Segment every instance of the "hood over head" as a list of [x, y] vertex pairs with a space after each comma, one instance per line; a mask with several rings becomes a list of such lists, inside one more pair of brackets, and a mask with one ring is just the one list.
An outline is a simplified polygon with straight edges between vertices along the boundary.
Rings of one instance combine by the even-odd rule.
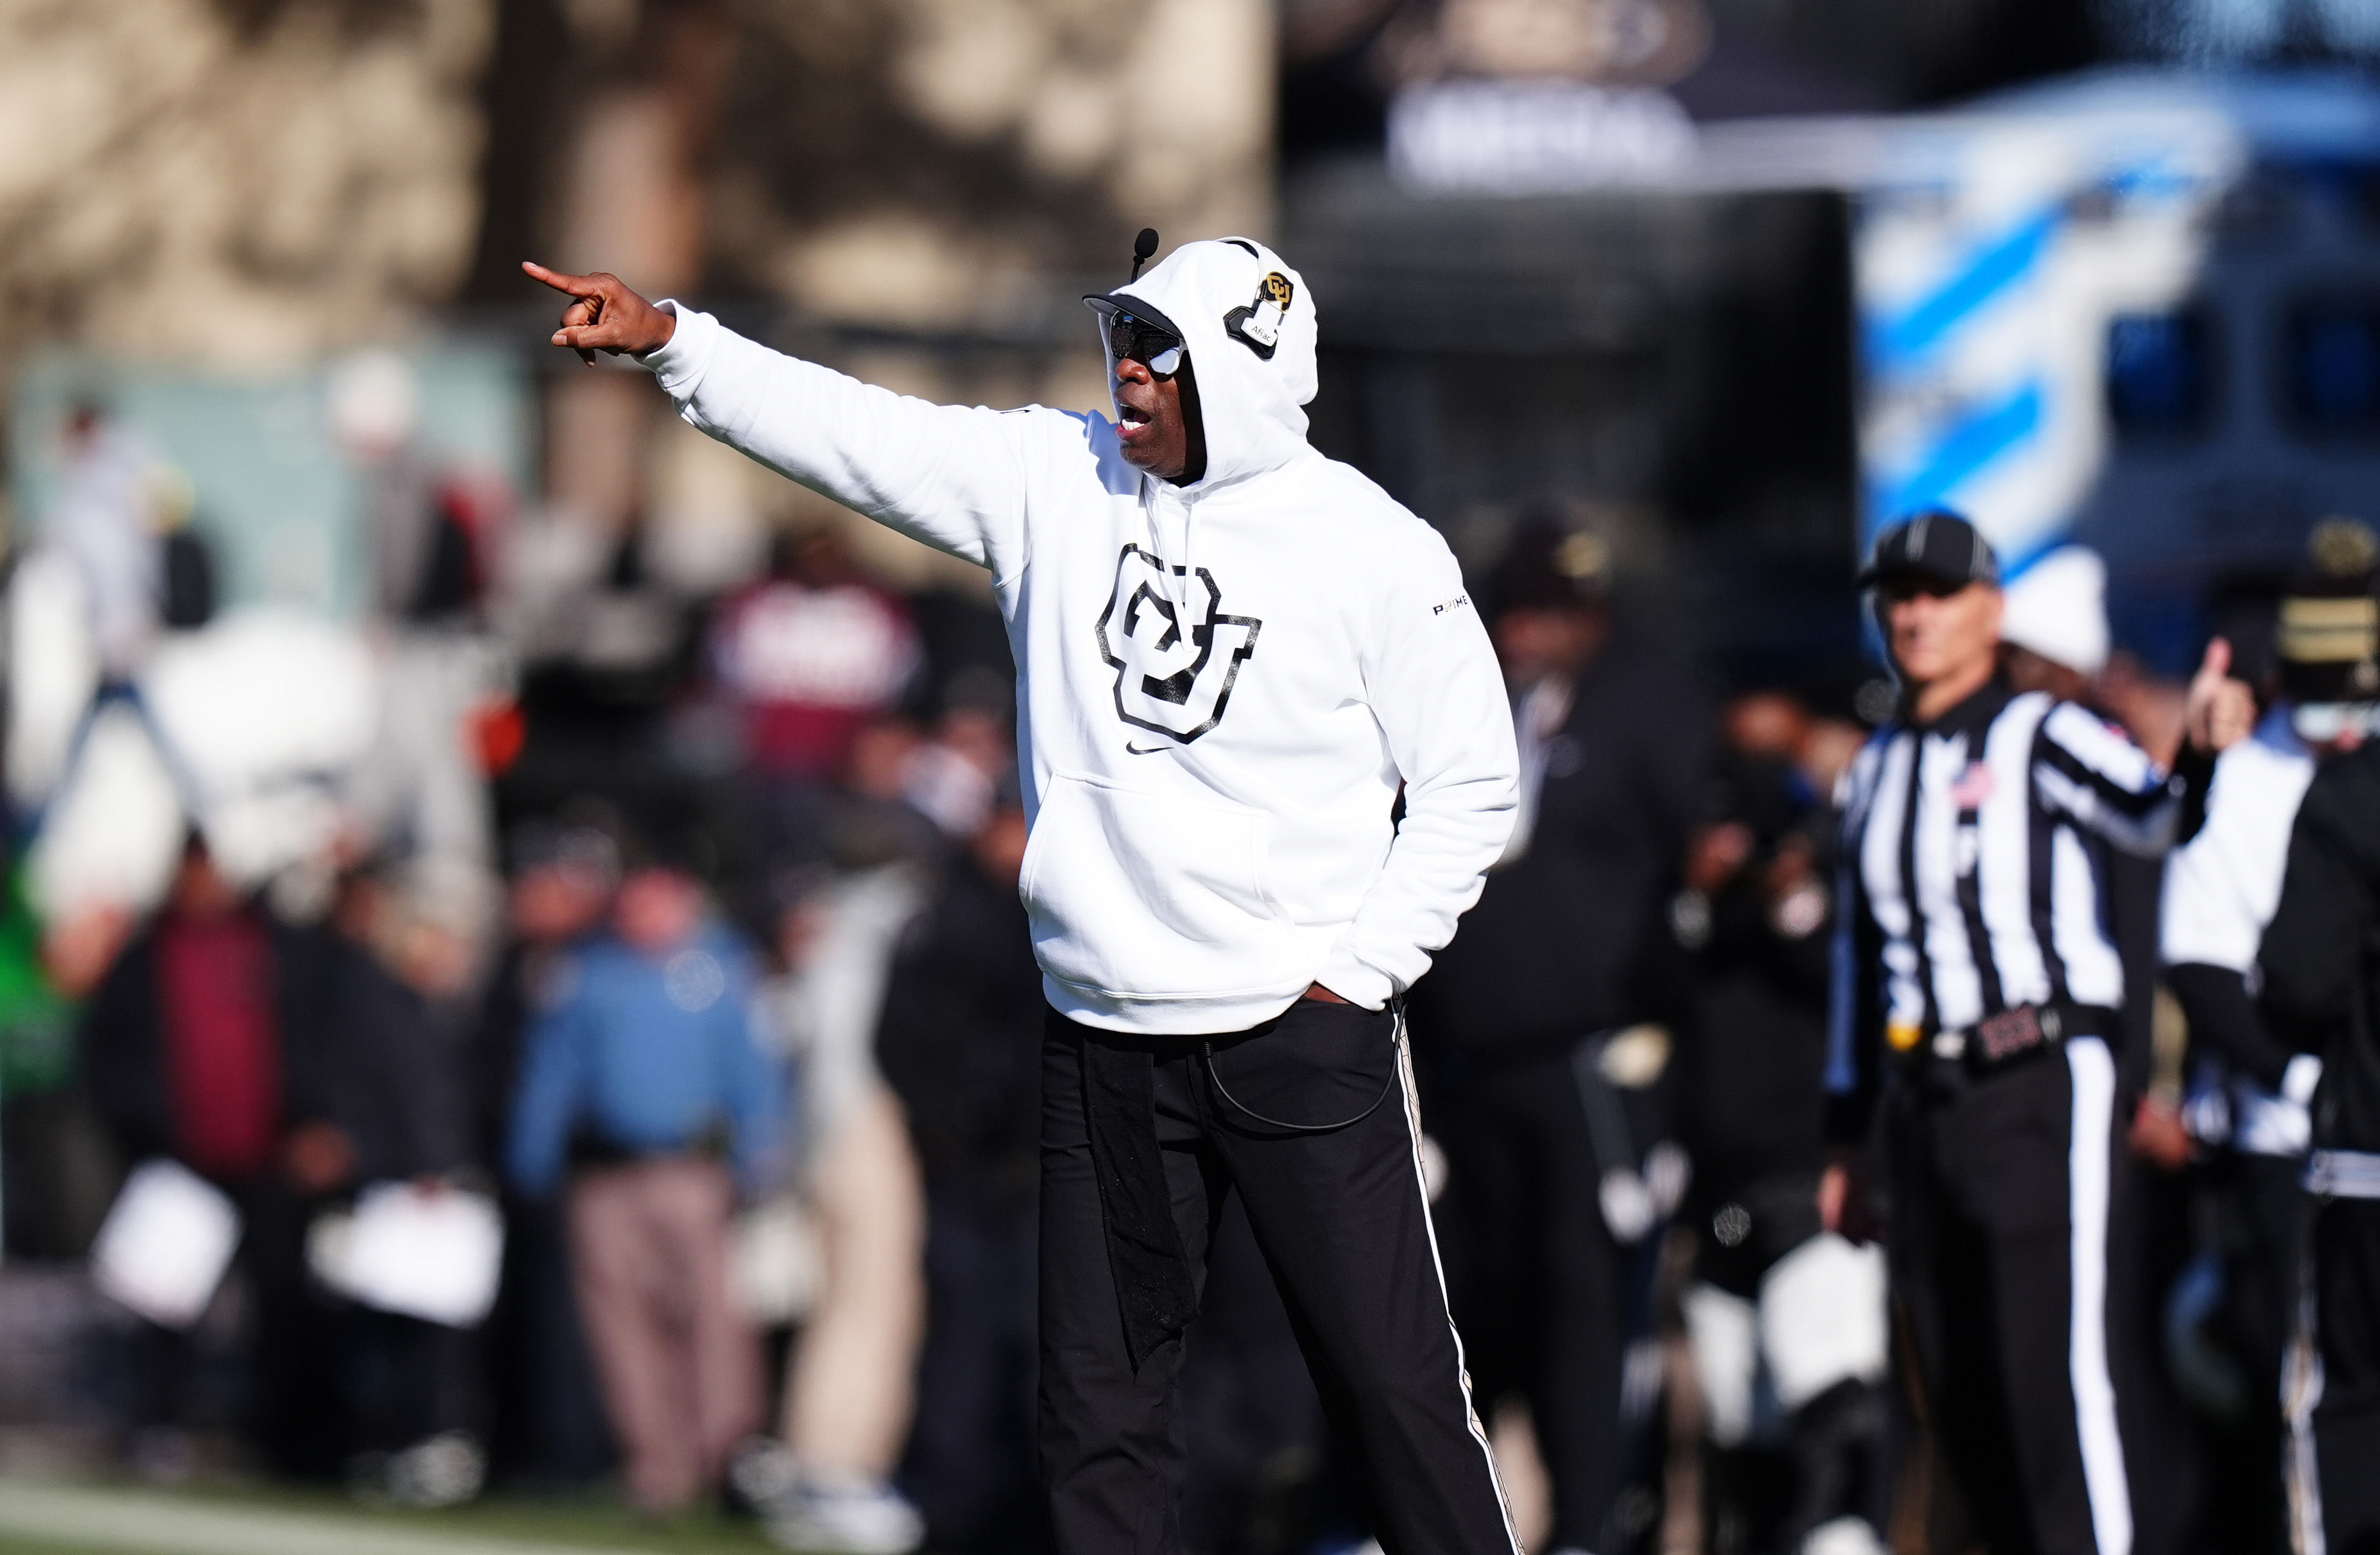
[[1308, 421], [1303, 408], [1317, 393], [1317, 312], [1305, 279], [1269, 247], [1251, 239], [1233, 237], [1188, 243], [1107, 298], [1183, 335], [1197, 404], [1193, 433], [1204, 430], [1204, 473], [1187, 489], [1203, 490], [1278, 467], [1305, 451]]

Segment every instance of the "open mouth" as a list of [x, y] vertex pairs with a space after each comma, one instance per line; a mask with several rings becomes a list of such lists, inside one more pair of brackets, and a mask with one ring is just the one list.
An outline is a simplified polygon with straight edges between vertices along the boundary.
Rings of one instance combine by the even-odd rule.
[[1119, 423], [1125, 428], [1137, 428], [1147, 426], [1152, 419], [1148, 412], [1129, 404], [1119, 403]]

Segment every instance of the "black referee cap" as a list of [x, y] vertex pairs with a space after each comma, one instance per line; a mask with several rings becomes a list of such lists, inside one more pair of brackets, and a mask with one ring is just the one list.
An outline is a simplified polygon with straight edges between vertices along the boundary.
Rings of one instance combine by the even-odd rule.
[[1930, 509], [1917, 513], [1884, 530], [1856, 581], [1864, 587], [1896, 580], [1915, 580], [1956, 589], [1973, 583], [2000, 584], [1997, 554], [1969, 520], [1946, 509]]

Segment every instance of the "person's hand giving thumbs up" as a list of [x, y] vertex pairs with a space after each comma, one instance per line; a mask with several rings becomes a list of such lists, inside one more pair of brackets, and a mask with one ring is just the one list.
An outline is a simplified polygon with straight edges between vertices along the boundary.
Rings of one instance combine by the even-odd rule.
[[2248, 684], [2230, 677], [2231, 647], [2226, 639], [2217, 637], [2209, 642], [2204, 657], [2188, 689], [2184, 724], [2190, 745], [2200, 753], [2216, 754], [2251, 734], [2257, 717], [2254, 695]]

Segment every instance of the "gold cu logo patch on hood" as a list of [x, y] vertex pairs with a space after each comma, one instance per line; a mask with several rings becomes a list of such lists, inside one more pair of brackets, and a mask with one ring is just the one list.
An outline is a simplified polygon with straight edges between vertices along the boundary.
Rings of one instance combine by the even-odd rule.
[[1294, 292], [1293, 284], [1277, 270], [1265, 275], [1251, 304], [1233, 307], [1223, 316], [1225, 332], [1247, 345], [1261, 358], [1269, 361], [1278, 344], [1281, 326], [1288, 312]]

